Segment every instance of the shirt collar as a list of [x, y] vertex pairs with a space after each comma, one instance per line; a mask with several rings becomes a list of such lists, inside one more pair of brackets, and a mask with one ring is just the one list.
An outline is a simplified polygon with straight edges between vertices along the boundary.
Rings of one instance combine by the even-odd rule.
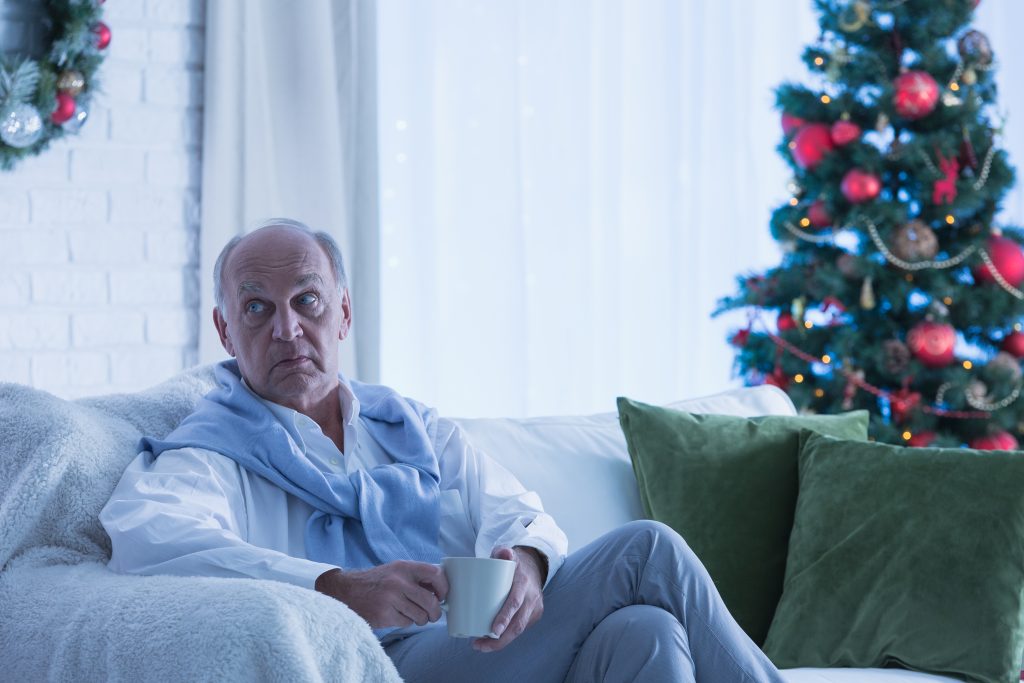
[[[339, 385], [338, 389], [341, 411], [342, 423], [347, 426], [354, 426], [360, 414], [360, 406], [359, 402], [344, 376], [339, 375]], [[279, 422], [297, 426], [300, 418], [311, 421], [309, 417], [291, 408], [279, 404], [259, 396], [247, 383], [245, 379], [241, 378], [242, 385], [268, 407]]]

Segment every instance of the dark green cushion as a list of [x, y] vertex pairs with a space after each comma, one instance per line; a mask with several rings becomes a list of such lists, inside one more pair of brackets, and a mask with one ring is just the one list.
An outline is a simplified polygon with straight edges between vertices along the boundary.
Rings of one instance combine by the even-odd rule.
[[800, 489], [788, 558], [784, 591], [764, 647], [767, 654], [778, 667], [875, 667], [891, 665], [978, 681], [1005, 683], [1019, 680], [1024, 631], [1024, 453], [959, 449], [915, 448], [847, 441], [804, 433], [799, 461]]
[[788, 542], [797, 496], [797, 458], [800, 430], [805, 427], [841, 437], [867, 439], [868, 412], [862, 411], [836, 416], [770, 416], [750, 418], [685, 413], [618, 398], [619, 417], [633, 465], [646, 515], [677, 530], [705, 565], [733, 616], [755, 643], [763, 643], [782, 589]]

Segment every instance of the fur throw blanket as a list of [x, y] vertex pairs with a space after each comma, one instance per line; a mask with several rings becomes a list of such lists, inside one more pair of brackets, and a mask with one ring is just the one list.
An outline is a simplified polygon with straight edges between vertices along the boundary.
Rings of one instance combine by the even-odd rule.
[[389, 682], [401, 680], [366, 623], [344, 605], [312, 591], [277, 582], [245, 579], [124, 576], [106, 569], [111, 544], [97, 517], [135, 451], [142, 434], [161, 437], [169, 433], [213, 386], [212, 366], [190, 371], [144, 392], [65, 401], [45, 392], [14, 384], [0, 384], [0, 660], [4, 680], [109, 680], [154, 681], [253, 680]]

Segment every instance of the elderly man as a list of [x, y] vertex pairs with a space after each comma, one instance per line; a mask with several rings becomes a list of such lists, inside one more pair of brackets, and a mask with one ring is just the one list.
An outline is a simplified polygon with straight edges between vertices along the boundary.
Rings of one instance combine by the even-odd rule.
[[[262, 578], [290, 582], [342, 601], [372, 627], [402, 676], [408, 681], [780, 681], [778, 673], [727, 612], [706, 571], [677, 534], [656, 522], [636, 522], [609, 534], [566, 558], [566, 538], [537, 499], [502, 467], [474, 449], [454, 423], [386, 388], [348, 380], [339, 374], [339, 344], [348, 334], [353, 316], [341, 256], [332, 238], [291, 220], [277, 219], [225, 246], [215, 266], [215, 324], [225, 349], [235, 358], [216, 367], [217, 387], [177, 429], [163, 439], [147, 438], [100, 516], [114, 546], [110, 567], [119, 572]], [[493, 624], [493, 637], [466, 641], [448, 638], [440, 607], [449, 587], [438, 561], [445, 555], [492, 556], [516, 561], [512, 590]]]

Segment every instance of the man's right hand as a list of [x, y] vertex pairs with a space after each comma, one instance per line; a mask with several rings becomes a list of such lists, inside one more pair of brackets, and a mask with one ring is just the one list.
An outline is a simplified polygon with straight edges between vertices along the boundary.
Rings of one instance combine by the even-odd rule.
[[414, 623], [421, 626], [438, 620], [441, 615], [440, 602], [447, 596], [448, 584], [442, 568], [432, 564], [408, 561], [396, 561], [366, 570], [345, 572], [340, 569], [333, 569], [319, 576], [315, 583], [315, 589], [344, 603], [376, 629], [391, 627], [405, 627]]

